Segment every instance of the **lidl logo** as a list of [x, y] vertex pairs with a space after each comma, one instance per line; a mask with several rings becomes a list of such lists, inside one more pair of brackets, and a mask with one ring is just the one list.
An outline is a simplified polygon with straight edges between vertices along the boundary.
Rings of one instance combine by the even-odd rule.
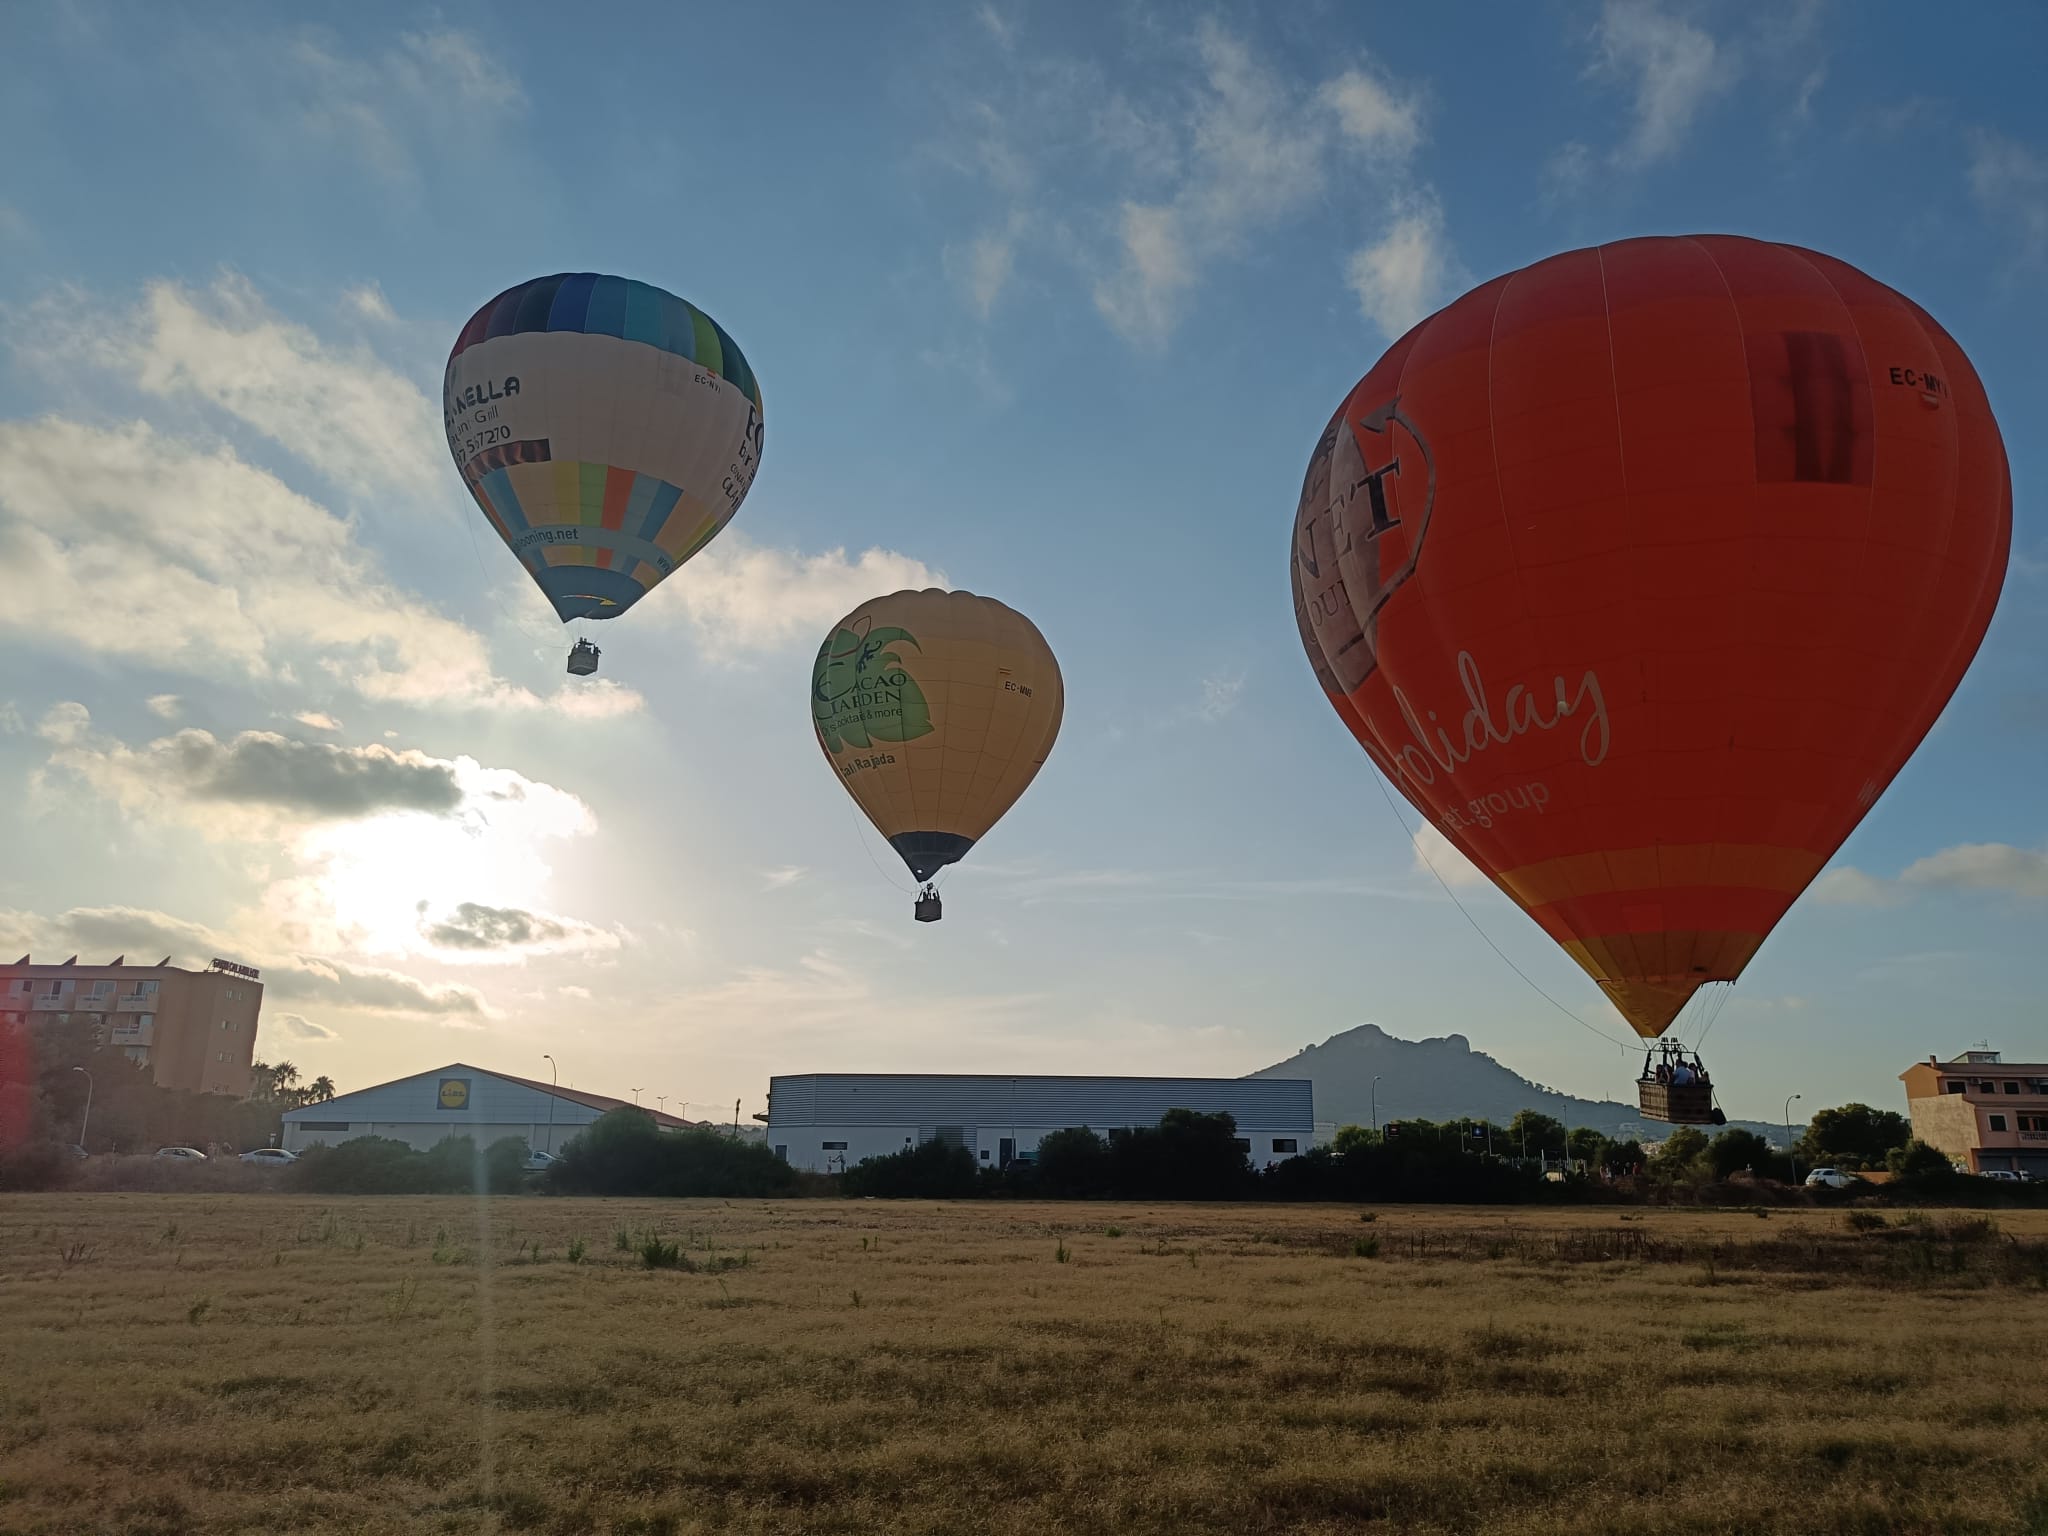
[[445, 1111], [458, 1111], [467, 1109], [470, 1095], [470, 1079], [448, 1078], [439, 1080], [439, 1108]]

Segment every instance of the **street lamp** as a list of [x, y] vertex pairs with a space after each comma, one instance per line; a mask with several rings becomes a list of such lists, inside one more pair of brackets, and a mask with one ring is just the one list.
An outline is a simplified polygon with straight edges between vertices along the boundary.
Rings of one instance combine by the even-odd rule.
[[657, 1096], [657, 1105], [659, 1113], [665, 1113], [665, 1106], [666, 1096]]
[[1378, 1074], [1372, 1078], [1370, 1087], [1371, 1101], [1371, 1118], [1373, 1131], [1377, 1134], [1377, 1113], [1376, 1094], [1377, 1084], [1381, 1079]]
[[94, 1085], [92, 1074], [82, 1066], [74, 1066], [72, 1070], [86, 1076], [88, 1083], [88, 1092], [81, 1120], [78, 1145], [83, 1148], [85, 1144]]
[[639, 1097], [642, 1090], [636, 1087], [631, 1090], [634, 1095], [635, 1106], [639, 1107]]
[[1786, 1131], [1788, 1147], [1788, 1156], [1795, 1182], [1797, 1178], [1796, 1156], [1792, 1153], [1793, 1140], [1790, 1128], [1789, 1113], [1789, 1106], [1791, 1102], [1802, 1099], [1802, 1095], [1794, 1093], [1787, 1096], [1782, 1113], [1782, 1117]]
[[[549, 1098], [549, 1122], [547, 1152], [552, 1156], [552, 1133], [554, 1125], [555, 1107], [557, 1094], [551, 1090]], [[558, 1067], [551, 1054], [544, 1053], [544, 1059], [548, 1060], [551, 1070], [551, 1086], [558, 1088], [559, 1080]]]

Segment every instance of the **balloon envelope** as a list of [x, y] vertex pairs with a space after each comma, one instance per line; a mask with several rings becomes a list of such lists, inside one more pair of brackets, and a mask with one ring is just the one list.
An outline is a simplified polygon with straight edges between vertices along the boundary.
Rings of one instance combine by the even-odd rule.
[[618, 277], [581, 273], [542, 277], [508, 290], [478, 310], [456, 340], [444, 377], [444, 418], [451, 453], [478, 506], [565, 620], [615, 618], [706, 544], [735, 513], [753, 481], [762, 445], [761, 397], [755, 376], [731, 338], [701, 311], [660, 288]]
[[921, 882], [963, 857], [1022, 794], [1051, 750], [1063, 716], [1063, 683], [1056, 659], [1033, 622], [996, 600], [963, 591], [900, 591], [865, 603], [836, 624], [818, 651], [812, 683], [812, 709], [818, 742], [844, 787]]
[[1563, 254], [1487, 283], [1414, 328], [1350, 392], [1313, 453], [1295, 519], [1292, 570], [1300, 637], [1327, 695], [1374, 763], [1417, 809], [1573, 956], [1644, 1037], [1660, 1035], [1700, 983], [1732, 980], [1900, 769], [1956, 688], [1989, 623], [2006, 568], [2012, 516], [2007, 458], [1981, 383], [1955, 341], [1909, 300], [1844, 263], [1810, 251], [1731, 236], [1636, 240]]

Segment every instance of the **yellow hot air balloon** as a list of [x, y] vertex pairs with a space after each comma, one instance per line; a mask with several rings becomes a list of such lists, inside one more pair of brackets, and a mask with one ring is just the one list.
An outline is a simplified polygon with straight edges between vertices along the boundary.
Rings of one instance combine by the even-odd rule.
[[842, 784], [923, 885], [914, 913], [919, 921], [937, 921], [941, 908], [932, 880], [940, 869], [961, 859], [1024, 792], [1051, 750], [1063, 716], [1064, 684], [1052, 651], [1032, 621], [994, 599], [962, 591], [903, 590], [862, 604], [834, 626], [819, 649], [814, 669], [812, 708], [819, 743]]

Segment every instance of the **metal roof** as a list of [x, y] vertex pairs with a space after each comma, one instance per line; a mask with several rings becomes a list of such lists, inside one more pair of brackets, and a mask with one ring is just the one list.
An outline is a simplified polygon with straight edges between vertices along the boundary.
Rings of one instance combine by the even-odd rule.
[[1242, 1125], [1313, 1125], [1313, 1082], [1308, 1079], [1246, 1078], [1189, 1078], [935, 1074], [805, 1074], [771, 1078], [769, 1108], [770, 1125], [820, 1124], [843, 1125], [1021, 1124], [1035, 1126], [1087, 1125], [1104, 1128], [1155, 1124], [1169, 1109], [1182, 1108], [1204, 1113], [1228, 1112]]

